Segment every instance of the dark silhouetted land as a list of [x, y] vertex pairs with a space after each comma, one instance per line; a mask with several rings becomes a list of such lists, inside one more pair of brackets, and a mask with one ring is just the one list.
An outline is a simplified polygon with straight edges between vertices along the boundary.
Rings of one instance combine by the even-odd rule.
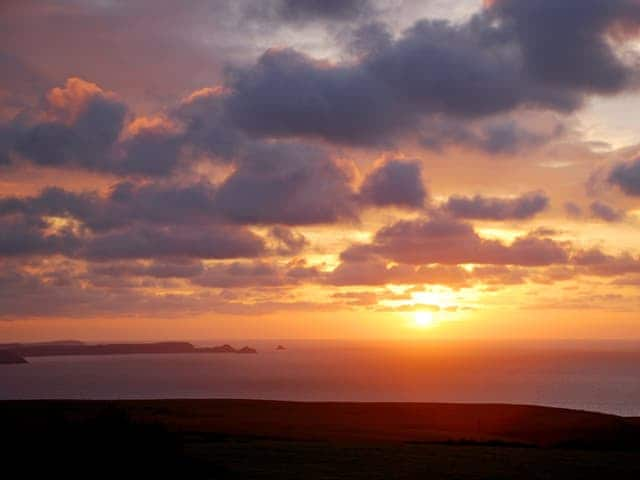
[[129, 343], [115, 344], [87, 344], [80, 342], [64, 342], [57, 342], [26, 344], [8, 344], [0, 345], [0, 352], [9, 353], [22, 357], [64, 356], [83, 355], [146, 354], [179, 353], [237, 353], [242, 354], [258, 352], [254, 349], [246, 346], [238, 350], [227, 344], [220, 346], [199, 348], [188, 342]]
[[18, 354], [10, 350], [0, 350], [0, 364], [22, 364], [27, 363], [26, 359]]
[[20, 458], [21, 453], [51, 463], [27, 462], [27, 470], [46, 464], [51, 477], [58, 468], [66, 469], [66, 478], [83, 478], [73, 476], [73, 471], [95, 471], [100, 479], [114, 475], [130, 478], [173, 475], [177, 478], [348, 479], [426, 478], [439, 479], [615, 479], [640, 478], [640, 423], [637, 419], [594, 413], [542, 407], [505, 405], [377, 403], [303, 403], [242, 400], [157, 400], [153, 401], [20, 401], [0, 402], [0, 420], [18, 453], [6, 458]]

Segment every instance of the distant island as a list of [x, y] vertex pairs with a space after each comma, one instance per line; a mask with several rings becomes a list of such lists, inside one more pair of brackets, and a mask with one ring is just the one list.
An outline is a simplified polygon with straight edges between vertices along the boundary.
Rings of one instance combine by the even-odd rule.
[[0, 345], [0, 363], [26, 363], [25, 357], [63, 356], [84, 355], [104, 355], [182, 353], [219, 353], [256, 354], [256, 350], [247, 346], [237, 349], [228, 344], [212, 347], [196, 347], [192, 344], [187, 342], [128, 343], [108, 344], [87, 344], [76, 341], [23, 344], [16, 343]]

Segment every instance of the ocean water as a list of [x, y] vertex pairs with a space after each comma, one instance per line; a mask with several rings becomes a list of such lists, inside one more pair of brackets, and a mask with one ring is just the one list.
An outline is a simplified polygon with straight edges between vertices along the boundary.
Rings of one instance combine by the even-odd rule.
[[[235, 341], [234, 346], [252, 345], [260, 350], [257, 355], [211, 354], [173, 354], [54, 357], [30, 358], [27, 365], [0, 365], [0, 399], [54, 399], [244, 398], [311, 401], [489, 402], [544, 405], [596, 411], [640, 417], [640, 342], [522, 342], [518, 343], [428, 342]], [[285, 352], [274, 350], [280, 342], [286, 346]], [[199, 342], [200, 346], [222, 342]]]

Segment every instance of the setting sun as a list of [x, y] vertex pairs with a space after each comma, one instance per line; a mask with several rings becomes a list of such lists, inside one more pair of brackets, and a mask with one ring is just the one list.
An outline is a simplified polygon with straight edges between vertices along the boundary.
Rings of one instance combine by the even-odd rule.
[[433, 312], [423, 311], [416, 311], [415, 314], [415, 325], [422, 328], [428, 327], [434, 324]]

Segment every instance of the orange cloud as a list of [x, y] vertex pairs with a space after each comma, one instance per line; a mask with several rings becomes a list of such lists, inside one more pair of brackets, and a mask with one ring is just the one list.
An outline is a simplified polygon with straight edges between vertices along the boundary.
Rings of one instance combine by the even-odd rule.
[[94, 83], [89, 82], [77, 77], [71, 77], [67, 79], [64, 87], [56, 87], [50, 90], [45, 97], [48, 109], [48, 115], [67, 124], [72, 124], [84, 110], [91, 99], [97, 96], [113, 97], [112, 93], [105, 92], [101, 87]]
[[143, 132], [148, 132], [170, 134], [179, 131], [178, 125], [163, 115], [156, 115], [154, 116], [141, 116], [134, 119], [127, 125], [123, 135], [125, 137], [133, 137]]
[[182, 99], [182, 103], [187, 104], [204, 97], [217, 97], [226, 95], [230, 93], [230, 89], [226, 87], [222, 86], [216, 86], [212, 87], [205, 87], [197, 90], [191, 93]]

